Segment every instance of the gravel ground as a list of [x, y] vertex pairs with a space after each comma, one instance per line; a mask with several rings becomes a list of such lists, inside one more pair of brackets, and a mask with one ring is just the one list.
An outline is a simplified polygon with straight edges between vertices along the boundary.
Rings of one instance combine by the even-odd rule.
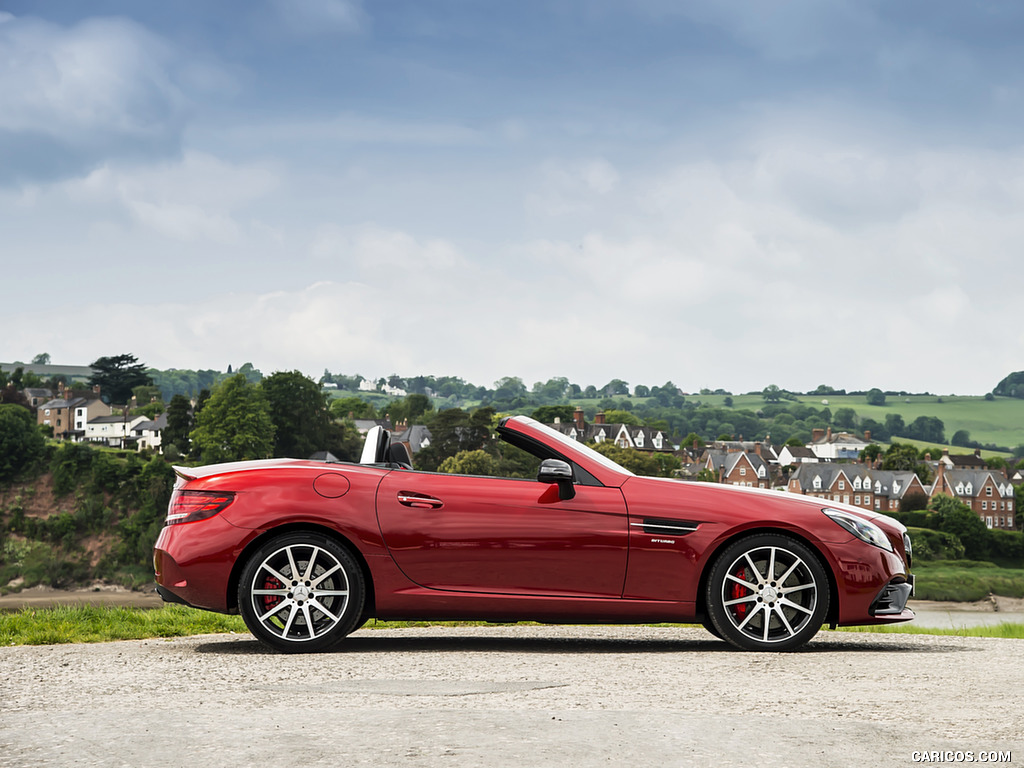
[[659, 766], [907, 766], [919, 751], [1009, 752], [1024, 762], [1024, 726], [1019, 694], [1024, 686], [1024, 641], [823, 632], [803, 653], [740, 654], [697, 628], [489, 626], [359, 631], [334, 654], [288, 656], [269, 653], [249, 636], [215, 636], [70, 646], [0, 648], [0, 766], [341, 766], [598, 766], [628, 764]]

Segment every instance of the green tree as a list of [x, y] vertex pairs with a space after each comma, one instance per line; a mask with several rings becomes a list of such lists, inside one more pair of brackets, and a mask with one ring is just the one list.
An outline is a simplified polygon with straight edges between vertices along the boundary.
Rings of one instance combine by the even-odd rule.
[[196, 427], [190, 435], [194, 452], [198, 453], [203, 463], [214, 463], [265, 458], [273, 453], [275, 426], [270, 414], [269, 404], [262, 388], [249, 382], [244, 373], [237, 373], [217, 386], [203, 408], [196, 416]]
[[909, 425], [907, 436], [924, 442], [945, 443], [944, 424], [938, 417], [920, 416]]
[[885, 427], [887, 432], [892, 436], [909, 436], [903, 419], [900, 414], [891, 414], [886, 414], [885, 421]]
[[856, 427], [857, 423], [857, 415], [853, 408], [840, 408], [835, 411], [833, 418], [833, 425], [841, 429], [852, 429]]
[[483, 450], [461, 451], [454, 456], [446, 458], [439, 466], [438, 471], [443, 473], [467, 475], [488, 476], [494, 476], [498, 474], [498, 460]]
[[35, 355], [32, 360], [32, 364], [37, 365], [51, 365], [51, 358], [50, 354], [45, 352]]
[[13, 404], [0, 404], [0, 481], [7, 481], [17, 476], [23, 471], [42, 459], [45, 454], [45, 440], [37, 428], [35, 419], [30, 411], [21, 405]]
[[171, 399], [167, 409], [167, 425], [162, 434], [162, 444], [167, 445], [174, 445], [180, 453], [187, 454], [190, 450], [190, 442], [189, 435], [193, 428], [193, 419], [191, 403], [188, 398], [181, 394], [175, 394]]
[[689, 432], [679, 445], [683, 449], [694, 449], [701, 450], [705, 448], [706, 444], [704, 439], [694, 432]]
[[638, 475], [657, 477], [664, 477], [671, 476], [671, 471], [673, 467], [658, 460], [654, 454], [627, 448], [621, 448], [608, 441], [598, 443], [589, 443], [590, 447], [609, 458], [624, 468]]
[[891, 471], [914, 471], [917, 467], [920, 461], [920, 456], [917, 449], [913, 445], [893, 442], [884, 454], [882, 468]]
[[961, 429], [954, 433], [951, 439], [951, 444], [955, 446], [964, 447], [970, 447], [971, 441], [969, 430]]
[[1019, 371], [1010, 374], [1006, 377], [993, 389], [993, 394], [1017, 398], [1024, 398], [1024, 371]]
[[333, 416], [338, 419], [376, 419], [377, 415], [376, 411], [372, 403], [355, 396], [337, 398], [330, 401], [330, 410]]
[[872, 442], [864, 449], [860, 453], [859, 458], [866, 463], [874, 462], [882, 452], [881, 446]]
[[318, 384], [298, 371], [276, 372], [259, 383], [269, 405], [269, 413], [274, 426], [273, 456], [278, 457], [307, 458], [317, 451], [327, 450], [331, 439], [331, 417], [326, 400]]
[[782, 398], [783, 392], [777, 385], [772, 384], [762, 389], [762, 396], [766, 403], [778, 403]]
[[95, 371], [89, 380], [90, 386], [100, 386], [102, 394], [108, 396], [113, 403], [128, 403], [131, 397], [133, 388], [142, 385], [150, 385], [154, 382], [144, 367], [133, 354], [123, 354], [115, 356], [98, 358], [89, 365]]
[[986, 560], [989, 555], [989, 531], [979, 516], [963, 503], [949, 496], [940, 494], [933, 497], [929, 504], [929, 508], [936, 516], [938, 529], [957, 536], [963, 544], [966, 558], [974, 560]]
[[629, 390], [628, 383], [620, 379], [613, 379], [599, 391], [606, 396], [629, 396]]
[[442, 410], [433, 419], [430, 425], [431, 436], [431, 444], [420, 451], [416, 457], [416, 468], [435, 472], [446, 458], [453, 457], [461, 451], [486, 450], [491, 447], [492, 422], [495, 414], [493, 408], [485, 407], [470, 413], [458, 408]]
[[866, 395], [866, 400], [869, 405], [878, 406], [883, 406], [886, 401], [886, 396], [884, 392], [877, 388], [871, 388]]
[[574, 406], [570, 405], [546, 405], [538, 407], [531, 415], [533, 419], [545, 424], [550, 424], [555, 422], [556, 418], [563, 423], [569, 423], [573, 421], [574, 417]]
[[636, 426], [642, 425], [641, 419], [634, 414], [625, 410], [611, 409], [605, 411], [605, 415], [606, 423], [613, 424], [624, 424]]

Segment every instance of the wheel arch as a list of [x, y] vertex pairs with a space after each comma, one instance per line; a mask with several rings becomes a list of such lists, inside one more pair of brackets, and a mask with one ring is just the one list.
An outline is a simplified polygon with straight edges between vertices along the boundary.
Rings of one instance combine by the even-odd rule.
[[272, 539], [285, 534], [300, 532], [308, 532], [324, 535], [343, 547], [352, 555], [359, 567], [365, 582], [365, 598], [363, 614], [368, 616], [373, 614], [375, 606], [375, 594], [372, 576], [368, 563], [363, 555], [350, 539], [335, 529], [320, 524], [304, 522], [294, 522], [272, 528], [253, 538], [235, 559], [227, 586], [227, 608], [230, 613], [238, 613], [238, 590], [241, 574], [252, 553]]
[[696, 611], [698, 618], [707, 616], [707, 582], [711, 571], [721, 552], [737, 541], [746, 537], [761, 534], [781, 535], [794, 539], [807, 547], [814, 554], [826, 575], [829, 589], [829, 607], [825, 617], [826, 623], [832, 624], [836, 622], [839, 614], [839, 593], [835, 574], [829, 561], [815, 542], [798, 532], [790, 529], [767, 526], [760, 526], [737, 531], [720, 541], [709, 554], [702, 569], [698, 585]]

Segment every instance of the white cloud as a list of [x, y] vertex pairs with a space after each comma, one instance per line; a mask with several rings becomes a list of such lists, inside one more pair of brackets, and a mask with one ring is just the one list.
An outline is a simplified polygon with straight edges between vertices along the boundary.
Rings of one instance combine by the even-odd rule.
[[0, 27], [0, 102], [0, 131], [8, 134], [1, 147], [7, 177], [48, 178], [75, 172], [103, 158], [146, 153], [168, 154], [176, 149], [189, 107], [175, 80], [172, 52], [158, 37], [133, 22], [122, 19], [94, 19], [66, 28], [31, 18], [8, 17]]
[[335, 34], [352, 34], [360, 32], [369, 24], [369, 18], [359, 0], [271, 0], [271, 5], [277, 15], [292, 32], [304, 36], [319, 36]]
[[278, 183], [275, 173], [264, 167], [233, 165], [202, 153], [188, 152], [180, 161], [145, 167], [103, 166], [82, 179], [64, 182], [53, 189], [56, 194], [62, 193], [81, 206], [106, 208], [108, 215], [125, 212], [138, 225], [166, 237], [183, 241], [206, 240], [221, 243], [231, 243], [238, 240], [242, 227], [235, 218], [239, 210], [271, 192]]

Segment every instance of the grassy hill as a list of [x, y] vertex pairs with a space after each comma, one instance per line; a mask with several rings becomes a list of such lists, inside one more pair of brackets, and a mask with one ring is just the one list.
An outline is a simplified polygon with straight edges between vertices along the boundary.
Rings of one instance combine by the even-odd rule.
[[[944, 422], [947, 441], [960, 429], [969, 431], [971, 439], [980, 443], [1013, 447], [1024, 444], [1024, 399], [997, 397], [992, 401], [980, 396], [951, 396], [913, 395], [904, 397], [888, 396], [884, 406], [870, 406], [863, 395], [830, 395], [824, 397], [798, 396], [797, 401], [820, 408], [826, 399], [833, 414], [840, 408], [852, 408], [862, 420], [868, 418], [884, 423], [887, 414], [899, 414], [908, 425], [920, 416], [937, 417]], [[756, 410], [764, 406], [764, 399], [759, 395], [733, 395], [733, 409]], [[724, 407], [725, 395], [695, 395], [688, 398], [719, 407]], [[967, 452], [965, 448], [958, 448], [955, 452]], [[913, 442], [900, 437], [899, 442]]]

